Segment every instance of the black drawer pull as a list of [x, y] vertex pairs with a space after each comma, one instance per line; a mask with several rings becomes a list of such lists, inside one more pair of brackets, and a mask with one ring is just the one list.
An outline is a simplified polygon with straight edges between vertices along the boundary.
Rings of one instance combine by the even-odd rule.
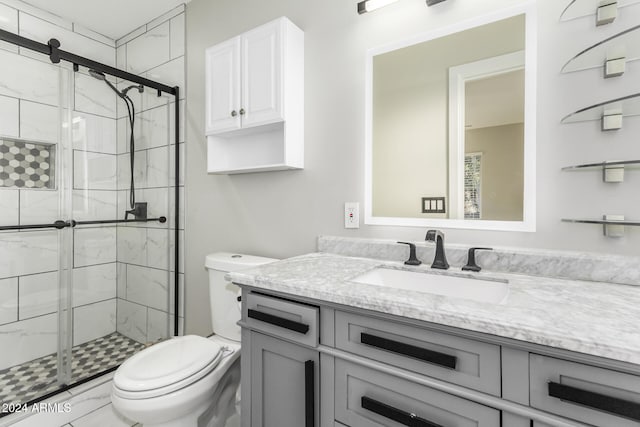
[[364, 396], [361, 399], [361, 404], [362, 408], [409, 427], [443, 427], [442, 425], [434, 423], [419, 417], [417, 415], [403, 411], [386, 404]]
[[562, 400], [575, 403], [595, 409], [624, 417], [634, 420], [640, 421], [640, 403], [633, 402], [569, 386], [553, 382], [548, 382], [548, 395]]
[[300, 333], [305, 334], [309, 331], [309, 325], [276, 316], [256, 310], [248, 309], [248, 317], [267, 323], [287, 329]]
[[315, 419], [315, 364], [313, 360], [309, 360], [305, 362], [305, 427], [314, 427]]
[[451, 369], [456, 369], [457, 357], [404, 343], [388, 339], [365, 333], [361, 333], [360, 337], [361, 343], [383, 349], [388, 351], [407, 356], [431, 363]]

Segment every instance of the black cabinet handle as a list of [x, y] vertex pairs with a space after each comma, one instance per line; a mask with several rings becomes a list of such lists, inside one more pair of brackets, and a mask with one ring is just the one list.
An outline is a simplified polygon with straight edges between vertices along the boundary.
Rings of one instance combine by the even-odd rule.
[[395, 353], [407, 356], [444, 367], [451, 369], [456, 369], [457, 358], [453, 356], [400, 342], [365, 333], [361, 333], [360, 337], [361, 343], [383, 349]]
[[625, 417], [633, 420], [640, 421], [640, 403], [638, 403], [593, 392], [553, 382], [548, 382], [548, 395], [566, 401], [571, 402], [609, 413]]
[[314, 366], [315, 364], [313, 360], [309, 360], [305, 362], [305, 427], [314, 427], [315, 415], [315, 371]]
[[365, 396], [361, 397], [361, 406], [362, 408], [409, 427], [443, 427], [442, 425], [431, 422], [416, 415], [415, 414], [400, 410], [391, 406]]
[[309, 330], [309, 325], [294, 321], [284, 318], [259, 311], [258, 310], [248, 309], [248, 317], [267, 323], [280, 327], [294, 331], [299, 333], [306, 334]]

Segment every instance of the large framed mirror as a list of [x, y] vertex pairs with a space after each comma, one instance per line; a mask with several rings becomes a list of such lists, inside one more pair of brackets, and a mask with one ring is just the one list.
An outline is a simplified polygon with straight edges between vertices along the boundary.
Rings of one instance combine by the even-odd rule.
[[536, 107], [536, 72], [535, 8], [530, 2], [367, 51], [366, 69], [365, 224], [517, 231], [535, 231]]

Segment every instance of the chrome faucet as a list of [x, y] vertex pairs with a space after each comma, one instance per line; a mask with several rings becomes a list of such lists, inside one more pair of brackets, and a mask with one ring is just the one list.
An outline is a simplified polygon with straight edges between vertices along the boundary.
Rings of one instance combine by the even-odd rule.
[[449, 269], [449, 265], [446, 259], [446, 255], [444, 249], [444, 234], [437, 230], [429, 230], [426, 234], [425, 241], [435, 242], [436, 246], [436, 250], [434, 259], [431, 268], [442, 269]]

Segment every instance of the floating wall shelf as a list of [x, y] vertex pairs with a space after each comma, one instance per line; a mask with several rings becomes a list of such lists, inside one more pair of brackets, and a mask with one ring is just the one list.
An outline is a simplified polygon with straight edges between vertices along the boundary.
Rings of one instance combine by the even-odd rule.
[[602, 173], [603, 181], [609, 183], [619, 183], [624, 181], [625, 166], [640, 165], [640, 160], [630, 160], [628, 161], [609, 161], [597, 163], [576, 165], [562, 168], [563, 171], [575, 171], [589, 169], [601, 169]]
[[640, 59], [640, 24], [614, 35], [587, 48], [580, 52], [572, 58], [562, 67], [561, 72], [566, 73], [579, 71], [601, 67], [605, 67], [605, 77], [615, 77], [623, 74], [627, 63]]
[[636, 116], [640, 114], [640, 93], [639, 93], [599, 103], [579, 110], [564, 117], [561, 121], [563, 123], [570, 123], [601, 120], [603, 121], [603, 130], [610, 130], [620, 128], [621, 126], [622, 117]]
[[617, 219], [612, 218], [624, 218], [621, 216], [604, 215], [604, 219], [562, 219], [563, 222], [573, 223], [594, 224], [603, 226], [603, 232], [606, 237], [620, 237], [624, 236], [626, 226], [640, 226], [640, 221]]
[[[567, 21], [583, 17], [597, 15], [600, 10], [600, 15], [605, 15], [600, 20], [600, 25], [612, 22], [617, 15], [610, 18], [609, 11], [610, 10], [602, 9], [600, 0], [571, 0], [562, 13], [560, 19], [562, 21]], [[635, 4], [640, 3], [640, 0], [618, 0], [616, 5], [615, 6], [616, 10]], [[616, 3], [615, 0], [612, 0], [608, 5], [612, 3]]]

